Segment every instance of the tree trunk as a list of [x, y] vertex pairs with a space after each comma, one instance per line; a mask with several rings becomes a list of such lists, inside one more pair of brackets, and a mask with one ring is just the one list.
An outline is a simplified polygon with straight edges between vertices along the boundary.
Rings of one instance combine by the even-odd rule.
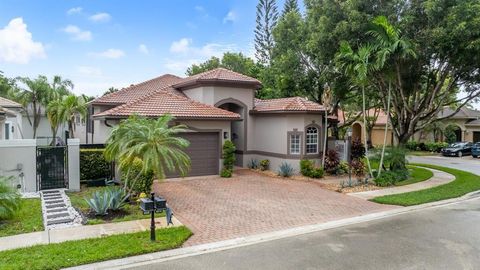
[[367, 133], [366, 124], [366, 109], [365, 92], [365, 88], [363, 85], [362, 90], [362, 95], [363, 115], [363, 133], [365, 149], [365, 156], [366, 158], [369, 175], [371, 178], [372, 176], [372, 171], [368, 155]]
[[326, 149], [326, 145], [328, 141], [328, 114], [327, 110], [325, 110], [325, 114], [324, 133], [323, 153], [322, 154], [322, 168], [325, 169], [324, 164], [325, 166]]
[[376, 177], [378, 177], [382, 174], [381, 173], [383, 166], [384, 157], [386, 145], [388, 130], [388, 126], [390, 117], [389, 117], [391, 93], [391, 87], [389, 83], [389, 88], [387, 102], [387, 106], [386, 110], [387, 120], [385, 126], [384, 133], [384, 137], [382, 149], [381, 157], [379, 165], [378, 172]]

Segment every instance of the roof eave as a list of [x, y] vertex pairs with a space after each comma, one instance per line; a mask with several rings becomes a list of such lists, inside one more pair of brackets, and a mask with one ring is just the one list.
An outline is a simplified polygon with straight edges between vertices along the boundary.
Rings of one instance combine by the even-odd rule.
[[198, 87], [207, 86], [225, 86], [237, 88], [248, 88], [253, 87], [255, 90], [261, 88], [261, 82], [257, 81], [240, 81], [234, 80], [214, 79], [198, 79], [172, 85], [175, 88], [179, 90], [186, 90]]
[[[174, 119], [181, 120], [211, 120], [232, 121], [242, 121], [241, 117], [195, 117], [181, 116], [177, 116], [173, 115]], [[129, 115], [93, 115], [93, 119], [95, 120], [112, 119], [126, 119], [131, 116]], [[153, 115], [147, 116], [143, 115], [139, 115], [140, 117], [144, 117], [153, 118], [159, 117], [162, 115]]]
[[250, 110], [249, 113], [252, 114], [324, 114], [325, 112], [325, 110], [319, 111], [299, 110], [274, 110], [264, 111]]

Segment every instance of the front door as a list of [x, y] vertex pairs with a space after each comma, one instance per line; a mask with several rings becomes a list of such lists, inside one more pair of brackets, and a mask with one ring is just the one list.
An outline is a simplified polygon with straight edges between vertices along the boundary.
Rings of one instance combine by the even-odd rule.
[[473, 132], [473, 142], [475, 143], [480, 142], [480, 131], [477, 131]]

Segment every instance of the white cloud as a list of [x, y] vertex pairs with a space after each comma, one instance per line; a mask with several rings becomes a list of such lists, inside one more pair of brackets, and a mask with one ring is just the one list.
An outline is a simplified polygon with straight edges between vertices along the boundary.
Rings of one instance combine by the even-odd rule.
[[81, 7], [73, 7], [75, 8], [71, 8], [67, 11], [67, 15], [81, 14], [80, 13], [82, 12], [83, 8]]
[[170, 47], [170, 51], [176, 53], [184, 53], [188, 51], [191, 43], [192, 43], [192, 40], [187, 38], [183, 38], [181, 39], [173, 42]]
[[79, 74], [87, 76], [99, 77], [103, 75], [103, 73], [101, 69], [97, 67], [85, 66], [78, 66], [76, 69]]
[[86, 31], [81, 29], [77, 26], [73, 25], [69, 25], [64, 28], [63, 29], [64, 32], [70, 35], [72, 40], [81, 41], [89, 41], [92, 39], [92, 35], [90, 31]]
[[235, 12], [233, 11], [229, 11], [225, 17], [223, 19], [223, 23], [234, 22], [237, 20], [237, 16]]
[[138, 48], [139, 52], [143, 53], [144, 54], [149, 54], [149, 51], [146, 45], [144, 44], [140, 44]]
[[111, 17], [111, 15], [107, 13], [101, 12], [103, 13], [97, 13], [89, 17], [89, 20], [95, 22], [106, 22], [110, 21]]
[[0, 29], [0, 62], [8, 62], [22, 64], [26, 64], [33, 58], [45, 58], [46, 56], [44, 45], [40, 42], [33, 41], [31, 33], [27, 29], [27, 25], [23, 22], [23, 18], [19, 17], [11, 20], [3, 29]]
[[101, 58], [116, 59], [120, 58], [124, 56], [125, 56], [125, 52], [123, 50], [110, 48], [102, 52], [94, 53], [89, 53], [90, 56], [98, 57]]

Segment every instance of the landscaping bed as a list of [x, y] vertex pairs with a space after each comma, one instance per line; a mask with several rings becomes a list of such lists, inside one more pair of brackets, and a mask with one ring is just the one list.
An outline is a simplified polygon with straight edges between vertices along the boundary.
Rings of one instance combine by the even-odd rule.
[[[69, 196], [72, 206], [79, 211], [84, 218], [84, 223], [88, 225], [107, 223], [128, 221], [132, 220], [145, 219], [151, 217], [148, 215], [144, 215], [140, 209], [139, 204], [135, 199], [125, 204], [122, 209], [114, 211], [109, 210], [108, 214], [104, 216], [98, 216], [93, 213], [90, 208], [88, 204], [85, 200], [85, 198], [90, 198], [96, 191], [100, 191], [109, 187], [88, 187], [83, 185], [80, 192], [68, 192], [67, 195]], [[156, 216], [160, 217], [166, 215], [163, 213], [157, 213]]]
[[0, 237], [33, 232], [38, 231], [42, 231], [44, 230], [42, 213], [41, 202], [37, 197], [32, 199], [21, 199], [21, 205], [19, 211], [10, 219], [0, 221]]
[[468, 193], [475, 191], [480, 190], [480, 176], [467, 172], [455, 169], [438, 166], [427, 164], [413, 164], [415, 165], [440, 170], [451, 174], [455, 176], [455, 180], [447, 184], [423, 190], [399, 194], [378, 197], [371, 200], [378, 203], [395, 205], [408, 206], [422, 204], [437, 201], [459, 197]]
[[58, 243], [54, 244], [42, 245], [5, 251], [0, 252], [0, 269], [58, 269], [113, 259], [149, 253], [176, 248], [181, 246], [192, 234], [188, 228], [182, 226], [170, 228], [160, 229], [156, 230], [157, 241], [153, 242], [149, 241], [149, 231], [108, 236], [104, 237]]

